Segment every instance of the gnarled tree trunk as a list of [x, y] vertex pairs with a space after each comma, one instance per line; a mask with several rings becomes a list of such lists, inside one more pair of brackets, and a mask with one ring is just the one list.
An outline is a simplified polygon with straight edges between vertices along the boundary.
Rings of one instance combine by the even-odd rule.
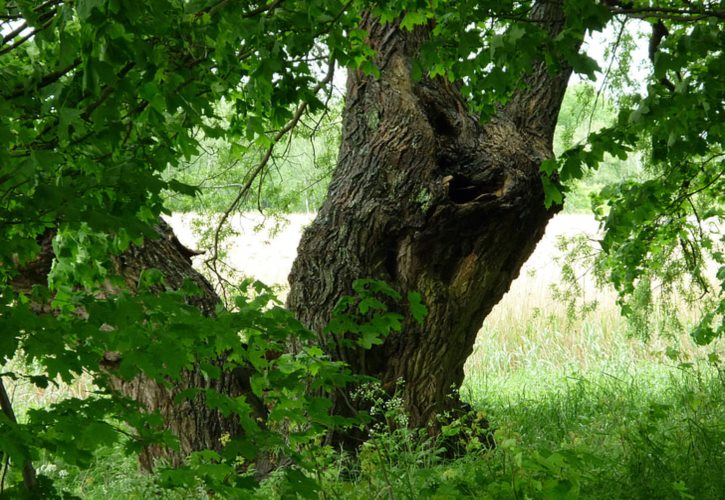
[[[402, 292], [420, 291], [430, 312], [421, 326], [409, 317], [402, 332], [388, 337], [383, 344], [365, 352], [322, 339], [333, 357], [349, 363], [353, 371], [381, 378], [384, 387], [393, 387], [400, 377], [405, 381], [403, 396], [412, 426], [436, 427], [436, 416], [456, 403], [449, 395], [463, 383], [464, 367], [484, 318], [507, 291], [542, 235], [556, 208], [546, 210], [539, 166], [544, 159], [551, 157], [553, 132], [570, 70], [551, 75], [542, 63], [532, 69], [525, 87], [486, 124], [471, 115], [456, 85], [439, 78], [414, 81], [411, 75], [412, 62], [427, 34], [427, 27], [405, 32], [395, 25], [381, 25], [368, 15], [363, 26], [377, 55], [376, 62], [381, 72], [379, 80], [356, 71], [349, 74], [340, 155], [326, 201], [312, 225], [305, 231], [290, 278], [289, 307], [306, 326], [321, 332], [339, 298], [348, 292], [354, 279], [370, 277], [386, 281]], [[564, 25], [560, 1], [539, 4], [532, 16], [548, 21], [552, 36]], [[346, 414], [350, 409], [350, 397], [337, 397], [336, 410]]]
[[[369, 32], [369, 42], [378, 52], [379, 80], [353, 71], [349, 76], [340, 155], [325, 204], [303, 237], [290, 278], [289, 308], [310, 328], [321, 333], [338, 299], [348, 293], [354, 279], [371, 277], [385, 280], [402, 292], [420, 291], [430, 309], [423, 326], [408, 318], [404, 330], [368, 352], [344, 347], [338, 342], [327, 344], [331, 357], [347, 362], [354, 372], [379, 377], [387, 388], [401, 378], [406, 382], [403, 395], [412, 426], [436, 428], [436, 416], [456, 403], [449, 395], [463, 382], [463, 368], [484, 318], [506, 292], [544, 232], [547, 223], [557, 208], [546, 210], [538, 166], [550, 156], [555, 123], [570, 71], [549, 74], [543, 63], [531, 69], [526, 88], [519, 93], [487, 123], [481, 123], [469, 110], [456, 85], [441, 79], [412, 80], [410, 67], [429, 28], [406, 31], [393, 24], [383, 26], [367, 15], [362, 26]], [[237, 420], [208, 409], [200, 398], [177, 406], [173, 397], [188, 387], [212, 387], [226, 394], [245, 394], [260, 416], [265, 410], [249, 389], [249, 373], [227, 372], [219, 381], [209, 381], [192, 369], [183, 383], [169, 389], [145, 378], [116, 383], [120, 390], [165, 417], [168, 428], [181, 439], [181, 455], [159, 448], [148, 449], [141, 462], [149, 468], [154, 458], [165, 457], [176, 463], [190, 451], [220, 447], [220, 436], [238, 432]], [[191, 266], [190, 261], [167, 228], [159, 227], [162, 237], [118, 258], [119, 270], [133, 290], [144, 267], [161, 269], [170, 288], [177, 288], [190, 276], [205, 293], [197, 305], [209, 314], [219, 300], [211, 287]], [[562, 0], [543, 0], [531, 12], [556, 35], [563, 25]], [[53, 258], [49, 243], [41, 260], [16, 287], [20, 290], [46, 278]], [[335, 400], [334, 411], [344, 414], [351, 412], [351, 399], [343, 394]]]

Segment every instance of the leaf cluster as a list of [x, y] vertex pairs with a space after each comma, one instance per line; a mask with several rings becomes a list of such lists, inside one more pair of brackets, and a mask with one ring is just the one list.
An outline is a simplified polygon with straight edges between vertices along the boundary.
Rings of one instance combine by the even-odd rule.
[[721, 223], [725, 214], [723, 149], [725, 142], [723, 126], [725, 88], [721, 76], [724, 59], [720, 48], [725, 41], [723, 25], [717, 18], [704, 16], [703, 20], [695, 24], [683, 21], [668, 22], [668, 35], [659, 44], [645, 95], [635, 94], [620, 98], [620, 104], [614, 124], [590, 134], [585, 143], [575, 145], [541, 166], [548, 205], [562, 203], [569, 184], [601, 166], [608, 154], [625, 160], [635, 149], [644, 150], [643, 160], [645, 175], [640, 179], [627, 179], [608, 185], [592, 199], [593, 210], [604, 230], [598, 262], [619, 293], [619, 301], [625, 314], [634, 315], [638, 305], [647, 306], [654, 289], [677, 292], [701, 309], [701, 319], [692, 332], [698, 343], [707, 344], [724, 333], [725, 289]]

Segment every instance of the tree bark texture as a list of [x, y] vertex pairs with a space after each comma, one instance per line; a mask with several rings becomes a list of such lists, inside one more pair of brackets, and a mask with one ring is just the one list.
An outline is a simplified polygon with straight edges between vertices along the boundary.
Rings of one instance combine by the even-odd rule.
[[[249, 380], [251, 375], [250, 368], [240, 367], [232, 371], [223, 371], [219, 379], [210, 379], [197, 367], [185, 371], [180, 383], [165, 385], [140, 375], [129, 381], [114, 378], [114, 388], [142, 405], [145, 410], [151, 412], [158, 411], [164, 418], [166, 428], [179, 439], [180, 451], [160, 446], [151, 446], [144, 449], [139, 458], [143, 469], [151, 470], [154, 461], [161, 458], [175, 466], [181, 465], [184, 458], [194, 451], [209, 449], [220, 451], [222, 447], [221, 439], [226, 435], [235, 436], [241, 432], [239, 421], [234, 415], [224, 416], [218, 411], [207, 408], [203, 394], [181, 403], [174, 401], [177, 395], [189, 388], [211, 389], [228, 396], [244, 395], [258, 417], [265, 415], [266, 410], [263, 404], [252, 392]], [[212, 315], [221, 301], [210, 283], [192, 267], [190, 251], [180, 243], [169, 226], [161, 220], [156, 228], [161, 237], [155, 240], [147, 239], [142, 247], [133, 246], [116, 260], [117, 273], [124, 277], [130, 290], [135, 290], [139, 282], [139, 276], [146, 269], [153, 268], [163, 272], [168, 289], [180, 289], [185, 279], [191, 279], [202, 291], [202, 295], [188, 299], [190, 303], [196, 306], [206, 315]], [[223, 355], [218, 361], [220, 365], [224, 362]]]
[[[175, 382], [163, 384], [142, 375], [129, 380], [111, 376], [111, 383], [114, 389], [139, 403], [146, 412], [158, 412], [164, 417], [165, 428], [179, 438], [180, 450], [176, 450], [157, 445], [146, 447], [139, 456], [141, 466], [147, 470], [151, 470], [155, 461], [160, 458], [177, 467], [190, 452], [208, 449], [220, 450], [222, 446], [220, 439], [226, 434], [234, 436], [241, 432], [238, 419], [233, 416], [226, 417], [219, 412], [208, 408], [202, 395], [180, 403], [175, 400], [177, 395], [188, 388], [212, 389], [229, 396], [245, 395], [256, 416], [263, 416], [267, 409], [252, 392], [249, 381], [251, 373], [248, 368], [239, 368], [233, 371], [223, 371], [219, 379], [209, 379], [197, 368], [185, 370], [181, 383]], [[159, 239], [146, 239], [142, 246], [132, 246], [123, 254], [113, 259], [116, 274], [124, 278], [128, 290], [132, 292], [137, 289], [142, 271], [152, 268], [160, 270], [164, 274], [166, 286], [171, 290], [179, 289], [187, 278], [192, 280], [203, 293], [187, 300], [207, 315], [211, 315], [221, 301], [210, 283], [192, 267], [191, 257], [194, 253], [180, 243], [169, 226], [161, 219], [155, 228], [159, 234]], [[53, 262], [52, 240], [56, 233], [50, 230], [40, 238], [41, 251], [38, 257], [26, 266], [13, 284], [14, 289], [21, 293], [30, 293], [33, 284], [47, 285], [47, 277]], [[98, 363], [112, 374], [122, 360], [123, 353], [108, 353]], [[40, 306], [37, 312], [52, 313], [48, 306]], [[220, 365], [224, 362], [223, 355], [218, 361]]]
[[[441, 78], [412, 80], [411, 66], [428, 28], [406, 31], [393, 24], [381, 25], [368, 15], [363, 26], [377, 55], [376, 63], [381, 71], [379, 79], [356, 72], [349, 73], [340, 153], [326, 201], [312, 224], [303, 235], [290, 277], [289, 307], [305, 325], [316, 331], [333, 358], [347, 362], [355, 372], [380, 377], [384, 388], [393, 388], [397, 379], [405, 380], [403, 396], [412, 426], [437, 428], [436, 415], [457, 405], [451, 391], [459, 388], [464, 378], [463, 368], [484, 319], [505, 293], [542, 236], [549, 220], [559, 208], [545, 209], [539, 165], [551, 156], [554, 127], [571, 70], [550, 75], [543, 63], [531, 69], [524, 88], [486, 124], [470, 114], [457, 86]], [[351, 292], [351, 283], [358, 278], [383, 279], [401, 292], [420, 291], [430, 312], [421, 326], [408, 317], [403, 330], [367, 352], [341, 346], [335, 337], [321, 333], [340, 297]], [[556, 0], [536, 6], [532, 16], [548, 23], [552, 36], [564, 25], [560, 2]], [[356, 404], [340, 393], [335, 401], [336, 412], [348, 413]]]

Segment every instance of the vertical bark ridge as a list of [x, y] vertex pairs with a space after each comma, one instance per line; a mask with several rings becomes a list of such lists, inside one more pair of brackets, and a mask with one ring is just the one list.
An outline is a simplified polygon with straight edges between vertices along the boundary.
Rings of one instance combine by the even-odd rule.
[[[540, 136], [551, 146], [561, 104], [572, 70], [571, 66], [566, 61], [558, 61], [557, 67], [552, 68], [544, 61], [538, 61], [525, 79], [523, 88], [517, 92], [507, 106], [505, 111], [514, 121], [518, 127]], [[563, 0], [541, 0], [534, 5], [530, 16], [531, 20], [543, 27], [552, 39], [561, 33], [565, 26], [564, 4]], [[583, 41], [584, 35], [582, 32], [578, 38], [579, 46]]]

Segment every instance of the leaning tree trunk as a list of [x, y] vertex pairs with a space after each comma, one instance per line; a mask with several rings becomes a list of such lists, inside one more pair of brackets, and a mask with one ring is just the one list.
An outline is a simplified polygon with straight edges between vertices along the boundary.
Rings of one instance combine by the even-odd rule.
[[[202, 393], [193, 399], [178, 402], [176, 396], [188, 389], [212, 389], [223, 395], [232, 397], [244, 395], [256, 417], [262, 418], [267, 414], [264, 405], [253, 392], [250, 385], [251, 367], [241, 366], [233, 370], [222, 370], [219, 378], [213, 379], [204, 374], [198, 366], [185, 370], [179, 382], [164, 384], [141, 375], [130, 380], [112, 379], [115, 389], [139, 403], [146, 412], [159, 412], [164, 418], [165, 428], [179, 439], [179, 451], [158, 445], [146, 447], [139, 456], [141, 466], [147, 470], [151, 470], [155, 461], [162, 458], [171, 465], [178, 467], [191, 452], [209, 449], [220, 451], [224, 437], [234, 437], [241, 433], [239, 418], [233, 414], [227, 415], [208, 406]], [[221, 300], [209, 282], [192, 267], [191, 252], [180, 243], [169, 226], [162, 219], [156, 227], [161, 238], [154, 240], [147, 239], [141, 247], [133, 246], [115, 260], [116, 272], [125, 279], [129, 290], [136, 290], [142, 271], [152, 268], [163, 272], [166, 286], [172, 290], [180, 289], [185, 280], [190, 280], [201, 289], [201, 294], [187, 300], [207, 315], [212, 315]], [[105, 362], [107, 369], [113, 370], [113, 365], [119, 361], [113, 354], [107, 353]], [[224, 354], [217, 361], [219, 366], [224, 365]]]
[[[413, 81], [410, 68], [428, 28], [408, 32], [395, 25], [381, 25], [370, 15], [364, 21], [381, 72], [379, 80], [356, 71], [349, 74], [340, 154], [326, 200], [315, 220], [304, 233], [290, 277], [289, 307], [305, 325], [321, 333], [341, 295], [347, 294], [354, 279], [369, 277], [384, 280], [402, 292], [420, 291], [430, 312], [421, 326], [408, 317], [402, 332], [388, 337], [383, 344], [365, 352], [323, 339], [332, 357], [347, 362], [355, 372], [380, 377], [383, 387], [393, 387], [400, 377], [405, 381], [403, 396], [412, 426], [436, 428], [436, 415], [456, 404], [450, 394], [462, 384], [465, 364], [484, 318], [507, 291], [542, 235], [556, 208], [546, 210], [539, 166], [543, 160], [552, 156], [553, 131], [571, 70], [551, 75], [542, 64], [532, 68], [525, 87], [487, 123], [480, 123], [469, 111], [456, 86], [441, 78]], [[561, 30], [563, 21], [558, 0], [538, 6], [532, 15], [549, 22], [552, 36]], [[335, 400], [336, 412], [349, 412], [351, 399], [343, 394]]]
[[[139, 456], [141, 467], [150, 471], [156, 459], [164, 459], [169, 465], [178, 466], [192, 452], [206, 449], [221, 450], [223, 436], [237, 436], [241, 431], [238, 417], [231, 415], [227, 416], [208, 407], [202, 394], [179, 403], [175, 397], [187, 389], [211, 389], [228, 396], [244, 395], [252, 408], [255, 417], [265, 417], [266, 410], [262, 402], [253, 394], [250, 384], [251, 368], [245, 367], [224, 371], [218, 379], [209, 378], [197, 367], [185, 370], [179, 382], [165, 384], [142, 374], [128, 381], [111, 376], [111, 384], [114, 389], [139, 403], [145, 412], [158, 412], [164, 417], [164, 427], [180, 440], [178, 450], [154, 444], [143, 449]], [[128, 290], [134, 292], [137, 288], [142, 271], [153, 268], [163, 272], [166, 286], [171, 290], [180, 289], [185, 280], [192, 280], [202, 293], [187, 300], [207, 315], [211, 315], [221, 301], [210, 283], [192, 267], [191, 252], [180, 243], [169, 226], [161, 219], [156, 226], [159, 238], [146, 240], [142, 246], [132, 245], [125, 253], [113, 258], [116, 274], [124, 279]], [[52, 240], [56, 232], [52, 230], [45, 233], [40, 240], [41, 251], [38, 257], [24, 268], [12, 285], [17, 292], [29, 294], [33, 285], [47, 285], [47, 277], [53, 262]], [[98, 363], [112, 375], [123, 359], [121, 353], [107, 353]], [[39, 305], [38, 312], [53, 313], [48, 307]], [[222, 355], [218, 361], [220, 367], [224, 361]]]

